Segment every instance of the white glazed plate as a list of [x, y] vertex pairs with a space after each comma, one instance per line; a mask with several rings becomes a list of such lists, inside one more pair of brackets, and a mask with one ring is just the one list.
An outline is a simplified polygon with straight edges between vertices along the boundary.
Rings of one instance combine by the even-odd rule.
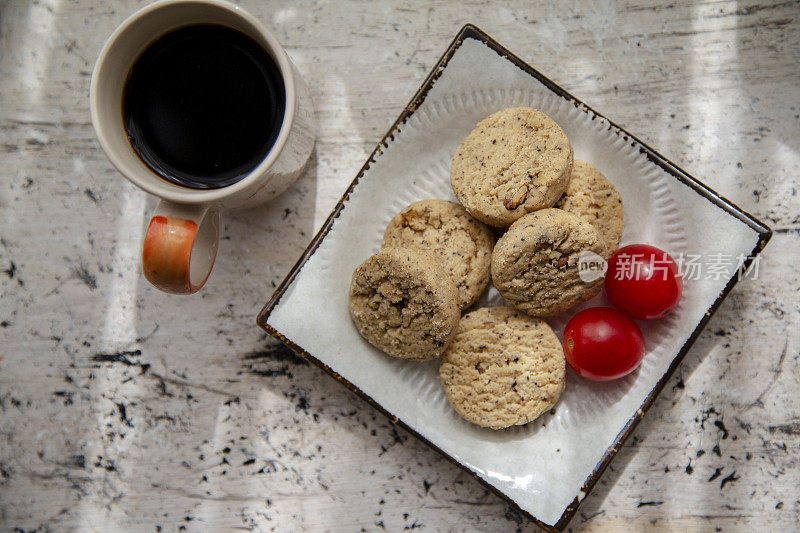
[[[311, 360], [407, 430], [453, 460], [545, 529], [563, 530], [624, 440], [642, 417], [714, 311], [738, 279], [735, 270], [739, 260], [746, 268], [772, 235], [768, 228], [666, 160], [641, 142], [564, 91], [472, 25], [463, 28], [357, 176], [314, 239], [258, 317], [258, 324], [303, 356]], [[526, 426], [500, 431], [479, 428], [461, 420], [449, 406], [438, 379], [438, 361], [420, 363], [389, 358], [362, 339], [349, 318], [347, 294], [353, 269], [379, 249], [383, 231], [391, 217], [411, 202], [426, 198], [455, 199], [449, 185], [449, 166], [455, 148], [480, 119], [499, 109], [522, 105], [541, 109], [559, 124], [572, 142], [576, 158], [590, 161], [613, 182], [624, 198], [626, 227], [621, 244], [648, 243], [681, 257], [720, 255], [730, 262], [728, 275], [685, 279], [683, 297], [677, 310], [664, 320], [642, 323], [647, 352], [638, 372], [612, 383], [589, 383], [569, 370], [565, 392], [554, 410]], [[604, 303], [603, 295], [549, 322], [559, 334], [569, 317], [580, 309]], [[503, 303], [492, 288], [477, 305]]]

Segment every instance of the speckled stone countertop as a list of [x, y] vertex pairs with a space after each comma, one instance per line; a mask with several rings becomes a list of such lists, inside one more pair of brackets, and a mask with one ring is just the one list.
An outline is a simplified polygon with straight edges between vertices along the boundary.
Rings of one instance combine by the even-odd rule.
[[534, 526], [455, 466], [398, 428], [325, 374], [278, 345], [255, 326], [255, 316], [315, 233], [367, 156], [463, 23], [472, 21], [539, 70], [776, 230], [762, 258], [758, 279], [743, 280], [729, 296], [570, 525], [573, 530], [794, 530], [800, 518], [800, 342], [800, 198], [797, 194], [800, 166], [800, 8], [796, 2], [511, 2], [493, 6], [479, 2], [241, 2], [276, 32], [312, 89], [319, 126], [318, 141], [308, 171], [291, 189], [266, 207], [227, 215], [217, 265], [205, 289], [195, 297], [166, 296], [144, 283], [138, 263], [143, 229], [156, 202], [119, 177], [97, 145], [88, 114], [88, 89], [92, 66], [104, 38], [143, 1], [10, 0], [0, 3], [0, 327], [0, 530], [342, 530], [534, 530]]

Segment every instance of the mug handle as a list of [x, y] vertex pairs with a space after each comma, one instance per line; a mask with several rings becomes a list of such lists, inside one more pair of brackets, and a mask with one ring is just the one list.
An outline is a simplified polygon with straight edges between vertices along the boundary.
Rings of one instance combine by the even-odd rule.
[[203, 205], [183, 205], [161, 200], [151, 219], [143, 241], [142, 262], [144, 276], [152, 285], [165, 292], [176, 294], [191, 294], [197, 292], [205, 283], [213, 266], [219, 244], [220, 212], [214, 207]]

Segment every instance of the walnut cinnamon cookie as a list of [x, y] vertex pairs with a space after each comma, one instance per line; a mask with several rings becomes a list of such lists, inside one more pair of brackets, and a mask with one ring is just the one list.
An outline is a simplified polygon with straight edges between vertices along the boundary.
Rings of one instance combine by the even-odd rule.
[[594, 226], [600, 233], [606, 245], [606, 252], [610, 255], [618, 248], [624, 229], [624, 214], [622, 197], [613, 185], [602, 173], [589, 163], [581, 160], [575, 160], [571, 179], [564, 194], [556, 203], [554, 207], [573, 213]]
[[442, 357], [439, 370], [440, 377], [450, 404], [461, 417], [479, 426], [499, 429], [528, 423], [555, 405], [563, 391], [565, 380], [565, 358], [561, 344], [553, 331], [543, 320], [529, 316], [511, 307], [482, 307], [463, 316], [458, 325], [452, 342]]
[[451, 185], [459, 202], [477, 219], [492, 226], [506, 227], [527, 213], [552, 206], [566, 190], [573, 168], [573, 149], [562, 129], [548, 116], [540, 111], [526, 107], [516, 107], [499, 111], [482, 120], [456, 149], [451, 168]]
[[383, 248], [359, 266], [353, 273], [349, 295], [349, 308], [351, 316], [359, 332], [368, 342], [390, 355], [403, 359], [424, 360], [436, 358], [444, 351], [449, 343], [460, 316], [455, 285], [436, 259], [422, 251], [412, 248]]
[[549, 208], [526, 215], [513, 224], [498, 241], [493, 251], [491, 269], [494, 286], [507, 302], [533, 316], [552, 316], [563, 312], [576, 304], [596, 296], [602, 289], [603, 277], [586, 282], [579, 276], [578, 264], [581, 253], [590, 252], [606, 257], [605, 246], [599, 233], [592, 225], [573, 214], [559, 209]]
[[485, 289], [490, 279], [491, 252], [494, 240], [491, 230], [487, 226], [473, 218], [461, 205], [444, 200], [430, 199], [412, 203], [390, 221], [383, 237], [383, 246], [415, 247], [433, 254], [452, 278], [458, 292], [458, 304], [461, 309], [465, 309], [474, 303]]

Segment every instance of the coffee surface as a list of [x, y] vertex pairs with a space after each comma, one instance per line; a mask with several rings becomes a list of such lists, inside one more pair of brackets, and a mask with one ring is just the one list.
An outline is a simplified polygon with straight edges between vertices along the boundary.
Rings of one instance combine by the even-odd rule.
[[144, 163], [163, 178], [179, 185], [200, 189], [221, 188], [239, 181], [264, 160], [279, 133], [286, 105], [285, 88], [279, 69], [266, 50], [251, 38], [235, 30], [217, 25], [192, 25], [175, 30], [159, 38], [146, 48], [131, 68], [123, 95], [123, 117], [129, 142]]

